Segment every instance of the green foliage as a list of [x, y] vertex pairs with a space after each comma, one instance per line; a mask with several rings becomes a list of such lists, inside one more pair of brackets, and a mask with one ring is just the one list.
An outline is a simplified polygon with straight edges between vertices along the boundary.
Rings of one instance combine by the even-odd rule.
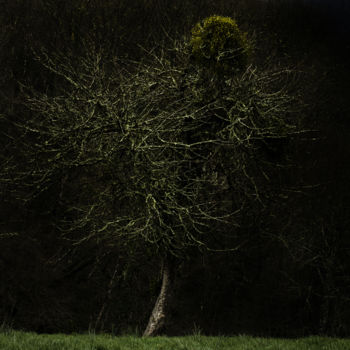
[[192, 37], [190, 43], [194, 59], [199, 63], [213, 68], [219, 72], [226, 73], [238, 71], [244, 69], [247, 65], [249, 57], [251, 53], [251, 47], [248, 41], [246, 34], [241, 32], [235, 20], [228, 17], [216, 16], [211, 16], [196, 24], [192, 30]]

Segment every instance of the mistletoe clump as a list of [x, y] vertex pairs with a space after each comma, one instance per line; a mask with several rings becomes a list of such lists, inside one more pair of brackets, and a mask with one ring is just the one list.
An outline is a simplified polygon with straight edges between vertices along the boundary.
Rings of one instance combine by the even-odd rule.
[[192, 30], [192, 36], [190, 41], [190, 45], [192, 52], [192, 56], [195, 61], [200, 64], [213, 69], [218, 72], [226, 74], [239, 71], [245, 68], [247, 65], [251, 50], [245, 33], [240, 30], [235, 20], [229, 17], [217, 16], [211, 16], [196, 24]]

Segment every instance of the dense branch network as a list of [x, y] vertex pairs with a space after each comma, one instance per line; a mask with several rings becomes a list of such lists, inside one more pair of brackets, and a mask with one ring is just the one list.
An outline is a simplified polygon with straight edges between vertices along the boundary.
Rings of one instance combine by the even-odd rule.
[[153, 247], [160, 254], [182, 256], [188, 247], [207, 248], [214, 247], [221, 231], [232, 232], [239, 216], [249, 203], [262, 201], [261, 193], [268, 178], [268, 161], [261, 151], [268, 141], [285, 139], [297, 131], [287, 116], [291, 111], [291, 98], [284, 89], [274, 89], [273, 85], [290, 72], [261, 72], [249, 66], [245, 72], [224, 79], [213, 72], [191, 64], [185, 43], [175, 43], [175, 48], [168, 52], [163, 48], [160, 53], [147, 52], [145, 60], [139, 62], [117, 59], [105, 61], [102, 52], [89, 51], [75, 62], [62, 54], [50, 58], [44, 51], [37, 55], [42, 65], [57, 77], [57, 85], [49, 91], [39, 92], [23, 86], [23, 104], [28, 110], [20, 117], [2, 116], [12, 127], [13, 134], [6, 135], [7, 147], [15, 156], [11, 157], [2, 152], [1, 182], [10, 195], [28, 202], [54, 188], [62, 212], [56, 227], [64, 233], [78, 232], [77, 242], [95, 237], [113, 242], [143, 241]]

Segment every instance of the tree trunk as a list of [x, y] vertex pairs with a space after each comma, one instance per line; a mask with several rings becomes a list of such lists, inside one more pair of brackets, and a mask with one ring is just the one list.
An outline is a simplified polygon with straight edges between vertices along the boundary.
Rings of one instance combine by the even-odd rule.
[[169, 303], [169, 299], [171, 290], [171, 275], [169, 263], [168, 261], [164, 260], [162, 266], [162, 282], [161, 289], [152, 312], [150, 317], [146, 328], [142, 336], [155, 336], [159, 334], [162, 330], [165, 324], [166, 317], [167, 313], [167, 307]]

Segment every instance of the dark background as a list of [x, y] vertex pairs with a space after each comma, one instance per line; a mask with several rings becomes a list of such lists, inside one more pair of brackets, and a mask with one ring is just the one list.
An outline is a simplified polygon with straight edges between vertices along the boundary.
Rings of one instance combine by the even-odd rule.
[[[143, 57], [143, 49], [167, 44], [167, 36], [182, 39], [198, 20], [213, 14], [232, 16], [256, 43], [255, 64], [261, 68], [271, 66], [291, 66], [305, 73], [300, 84], [305, 101], [304, 126], [312, 131], [312, 137], [301, 138], [295, 146], [293, 157], [297, 165], [288, 175], [289, 182], [299, 189], [285, 201], [271, 204], [268, 215], [262, 211], [247, 216], [240, 233], [247, 241], [238, 252], [216, 254], [205, 251], [202, 256], [196, 255], [177, 267], [171, 315], [166, 331], [168, 335], [188, 334], [200, 331], [205, 334], [247, 334], [292, 337], [313, 334], [350, 336], [350, 261], [349, 257], [350, 193], [349, 181], [350, 171], [350, 107], [349, 32], [322, 9], [310, 7], [299, 2], [275, 1], [146, 0], [42, 1], [1, 0], [0, 5], [0, 114], [16, 112], [21, 83], [45, 90], [54, 83], [34, 58], [36, 48], [45, 47], [48, 52], [58, 51], [79, 54], [83, 37], [101, 46], [111, 55], [126, 56], [136, 60]], [[54, 213], [47, 213], [44, 209], [47, 203], [38, 203], [28, 208], [15, 201], [7, 201], [4, 189], [0, 201], [0, 323], [14, 328], [42, 332], [74, 332], [92, 330], [117, 333], [142, 333], [161, 284], [157, 261], [144, 251], [142, 246], [134, 246], [132, 253], [121, 246], [107, 247], [101, 242], [89, 242], [76, 246], [60, 236], [51, 224]], [[16, 231], [16, 235], [2, 234]]]

